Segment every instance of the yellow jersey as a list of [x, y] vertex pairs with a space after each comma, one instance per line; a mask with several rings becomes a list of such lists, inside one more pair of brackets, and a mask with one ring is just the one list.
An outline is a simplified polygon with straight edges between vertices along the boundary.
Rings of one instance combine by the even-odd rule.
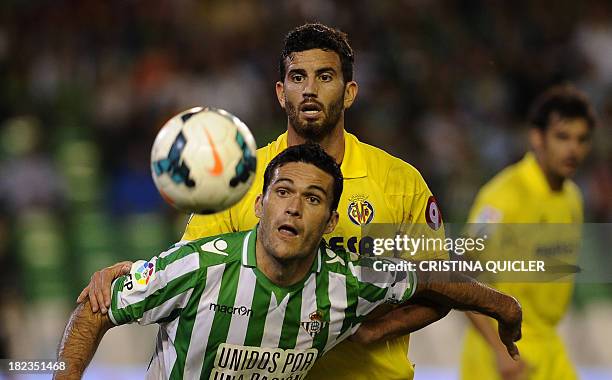
[[[444, 229], [440, 213], [434, 197], [419, 172], [409, 164], [375, 147], [361, 142], [353, 135], [344, 131], [345, 150], [341, 168], [344, 178], [344, 189], [338, 208], [339, 222], [334, 232], [324, 236], [331, 248], [342, 249], [358, 254], [372, 255], [371, 240], [362, 236], [362, 227], [372, 223], [383, 223], [396, 225], [408, 231], [411, 225], [427, 225], [435, 235], [444, 236]], [[389, 379], [413, 379], [413, 367], [408, 358], [408, 336], [365, 348], [349, 341], [341, 343], [319, 360], [307, 377], [314, 379], [346, 379], [354, 380]], [[257, 171], [254, 184], [242, 200], [230, 209], [213, 215], [192, 215], [182, 240], [192, 240], [206, 236], [251, 229], [258, 221], [254, 213], [255, 198], [262, 192], [264, 171], [269, 162], [287, 147], [287, 132], [271, 143], [257, 151]]]
[[[506, 231], [513, 227], [529, 236], [528, 252], [523, 251], [522, 247], [519, 254], [535, 256], [542, 252], [553, 254], [558, 247], [574, 246], [578, 243], [575, 236], [556, 236], [552, 240], [549, 234], [539, 232], [543, 229], [535, 226], [532, 233], [527, 232], [526, 227], [518, 224], [570, 224], [577, 225], [583, 222], [583, 210], [581, 194], [575, 183], [570, 180], [565, 180], [560, 191], [552, 191], [533, 153], [527, 153], [521, 161], [504, 169], [480, 189], [467, 220], [471, 223], [496, 223], [500, 224], [497, 228]], [[529, 370], [529, 379], [574, 379], [575, 374], [555, 328], [568, 309], [573, 289], [573, 283], [566, 279], [558, 282], [532, 283], [505, 282], [494, 285], [500, 290], [517, 298], [523, 307], [523, 316], [522, 339], [518, 344], [522, 359], [527, 362]], [[494, 356], [482, 337], [471, 326], [467, 333], [463, 351], [462, 379], [484, 378], [491, 379], [498, 378]], [[503, 251], [512, 250], [517, 251], [516, 247], [500, 247]]]

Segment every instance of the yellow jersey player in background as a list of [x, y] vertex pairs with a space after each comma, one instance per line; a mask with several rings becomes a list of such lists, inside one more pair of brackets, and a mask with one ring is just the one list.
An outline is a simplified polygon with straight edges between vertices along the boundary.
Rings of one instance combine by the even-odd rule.
[[[414, 167], [382, 150], [361, 142], [344, 129], [344, 111], [352, 106], [358, 91], [357, 83], [353, 79], [353, 52], [344, 33], [321, 24], [306, 24], [293, 30], [287, 35], [279, 63], [280, 79], [275, 86], [278, 101], [287, 114], [287, 131], [271, 143], [257, 151], [258, 168], [255, 182], [250, 190], [238, 204], [226, 211], [212, 215], [192, 215], [182, 240], [191, 240], [222, 233], [252, 229], [257, 222], [253, 207], [257, 195], [261, 192], [264, 170], [270, 160], [287, 147], [310, 141], [318, 142], [340, 165], [344, 180], [344, 190], [338, 207], [339, 221], [334, 233], [325, 236], [327, 243], [334, 249], [345, 249], [356, 254], [371, 255], [373, 250], [372, 237], [362, 236], [362, 227], [372, 223], [383, 223], [395, 225], [400, 233], [444, 237], [444, 230], [440, 211], [434, 197], [420, 174]], [[408, 335], [365, 347], [352, 342], [342, 342], [316, 364], [309, 374], [309, 379], [386, 380], [404, 380], [414, 378], [413, 367], [408, 358]], [[93, 275], [90, 285], [81, 293], [80, 300], [89, 295], [94, 311], [99, 306], [104, 313], [111, 299], [104, 280], [97, 286], [95, 278], [109, 281], [131, 266], [121, 263]], [[410, 312], [403, 315], [414, 320], [413, 326], [424, 326], [443, 317], [449, 310], [415, 304], [408, 306]]]
[[[552, 87], [537, 99], [531, 111], [529, 138], [531, 149], [521, 161], [504, 169], [481, 188], [471, 209], [468, 222], [473, 223], [500, 223], [492, 232], [504, 228], [503, 224], [520, 223], [583, 223], [583, 208], [580, 190], [570, 178], [589, 153], [591, 133], [596, 123], [594, 113], [586, 96], [570, 85]], [[479, 379], [493, 380], [497, 379], [568, 380], [577, 378], [576, 372], [556, 331], [558, 324], [566, 312], [571, 299], [573, 283], [567, 280], [553, 283], [497, 283], [498, 288], [516, 297], [523, 306], [523, 336], [518, 345], [522, 357], [516, 362], [500, 349], [502, 343], [494, 336], [496, 329], [489, 317], [467, 312], [473, 326], [467, 330], [462, 357], [461, 378], [466, 380]], [[535, 239], [545, 239], [534, 230]], [[535, 247], [546, 243], [535, 241]]]

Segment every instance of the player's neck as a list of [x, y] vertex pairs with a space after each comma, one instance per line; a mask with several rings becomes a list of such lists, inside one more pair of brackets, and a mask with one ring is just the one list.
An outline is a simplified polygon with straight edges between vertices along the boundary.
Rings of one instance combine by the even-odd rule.
[[546, 171], [544, 171], [545, 176], [548, 184], [550, 188], [553, 192], [558, 192], [562, 190], [564, 181], [565, 181], [565, 178]]
[[536, 161], [542, 172], [551, 191], [555, 192], [562, 191], [563, 185], [565, 178], [556, 174], [545, 165], [541, 156], [535, 152]]
[[279, 260], [267, 252], [261, 243], [258, 238], [256, 245], [256, 252], [257, 268], [274, 284], [281, 287], [287, 287], [295, 284], [303, 280], [312, 267], [316, 254], [316, 250], [310, 255], [304, 258], [293, 259], [289, 260]]
[[[335, 128], [328, 134], [319, 139], [314, 141], [320, 145], [324, 149], [326, 153], [333, 157], [338, 164], [341, 164], [344, 157], [345, 146], [344, 135], [344, 124], [341, 120]], [[292, 146], [302, 144], [308, 141], [310, 141], [299, 135], [291, 125], [288, 125], [287, 138], [287, 145]]]

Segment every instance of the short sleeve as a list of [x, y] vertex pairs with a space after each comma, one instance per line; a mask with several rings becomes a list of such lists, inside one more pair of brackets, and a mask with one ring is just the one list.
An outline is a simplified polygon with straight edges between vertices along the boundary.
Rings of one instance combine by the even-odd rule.
[[[436, 199], [420, 175], [414, 193], [404, 196], [404, 216], [409, 220], [404, 220], [402, 232], [411, 237], [441, 239], [443, 242], [445, 238], [445, 231], [441, 209]], [[418, 252], [411, 258], [417, 260], [444, 260], [448, 259], [448, 252], [445, 250], [434, 250]]]
[[129, 274], [118, 278], [111, 285], [112, 296], [109, 316], [112, 322], [117, 325], [136, 322], [142, 325], [162, 322], [174, 319], [187, 303], [199, 278], [199, 253], [188, 246], [175, 246], [175, 247], [147, 261], [141, 260], [133, 263]]
[[357, 315], [365, 315], [381, 304], [385, 303], [396, 304], [407, 302], [414, 295], [417, 285], [417, 280], [416, 273], [410, 270], [409, 262], [405, 260], [396, 258], [377, 258], [363, 257], [356, 261], [348, 264], [357, 279], [358, 287], [358, 298]]

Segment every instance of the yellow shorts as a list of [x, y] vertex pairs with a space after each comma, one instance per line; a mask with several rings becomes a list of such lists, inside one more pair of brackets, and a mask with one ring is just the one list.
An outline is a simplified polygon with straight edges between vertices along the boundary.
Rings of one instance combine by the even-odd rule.
[[[528, 372], [527, 380], [574, 380], [578, 378], [575, 370], [558, 335], [552, 334], [545, 337], [539, 336], [535, 338], [532, 333], [529, 337], [525, 337], [517, 344], [521, 357], [527, 364]], [[474, 328], [469, 328], [465, 336], [461, 361], [461, 380], [468, 380], [479, 379], [494, 380], [501, 379], [497, 371], [496, 361], [493, 353], [486, 342]]]
[[408, 336], [365, 347], [348, 341], [342, 342], [331, 350], [317, 362], [308, 374], [307, 380], [329, 379], [352, 380], [412, 380], [414, 376], [413, 364], [408, 360]]

